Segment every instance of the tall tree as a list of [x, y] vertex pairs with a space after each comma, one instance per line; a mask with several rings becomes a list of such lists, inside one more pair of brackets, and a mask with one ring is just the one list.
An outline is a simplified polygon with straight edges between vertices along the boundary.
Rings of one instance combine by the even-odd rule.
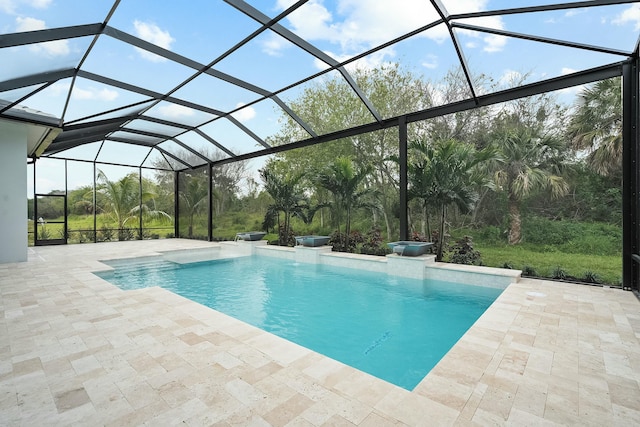
[[[372, 189], [363, 187], [364, 181], [372, 171], [372, 167], [368, 165], [362, 166], [356, 169], [351, 159], [347, 157], [339, 157], [322, 172], [318, 176], [318, 182], [333, 194], [335, 207], [338, 213], [344, 212], [345, 216], [345, 236], [344, 247], [348, 248], [351, 229], [351, 218], [353, 209], [360, 207], [371, 206], [367, 199], [368, 196], [372, 195]], [[337, 229], [340, 231], [340, 224]]]
[[208, 183], [206, 174], [202, 173], [195, 174], [191, 173], [185, 173], [183, 179], [179, 182], [182, 184], [179, 190], [179, 200], [180, 204], [179, 209], [180, 216], [187, 219], [188, 232], [188, 239], [193, 237], [194, 222], [196, 215], [200, 213], [207, 207], [208, 195]]
[[621, 79], [618, 77], [600, 81], [587, 87], [580, 93], [575, 112], [572, 116], [569, 125], [568, 132], [573, 148], [586, 151], [589, 165], [597, 172], [606, 176], [621, 176], [622, 146], [622, 128]]
[[[328, 162], [341, 156], [351, 157], [355, 163], [373, 165], [372, 173], [367, 176], [368, 185], [376, 190], [378, 207], [374, 212], [380, 212], [386, 227], [388, 238], [392, 238], [395, 227], [395, 211], [398, 201], [398, 165], [389, 158], [398, 153], [398, 129], [388, 129], [351, 137], [298, 150], [288, 151], [278, 155], [296, 169], [308, 171], [310, 176], [316, 176]], [[336, 76], [310, 85], [298, 98], [291, 102], [291, 107], [318, 135], [376, 121], [373, 116], [342, 77]], [[358, 69], [353, 72], [353, 78], [383, 118], [393, 117], [414, 110], [431, 106], [434, 89], [420, 77], [402, 69], [396, 63], [373, 69]], [[280, 132], [269, 141], [273, 144], [278, 145], [309, 138], [308, 134], [288, 116], [284, 115]], [[424, 131], [425, 122], [410, 125], [409, 132], [413, 139]], [[318, 192], [317, 183], [309, 182]]]
[[[307, 205], [302, 184], [304, 173], [280, 173], [277, 167], [272, 162], [259, 171], [266, 191], [271, 195], [273, 202], [267, 209], [265, 224], [271, 223], [270, 219], [276, 216], [277, 218], [279, 233], [279, 243], [282, 245], [287, 245], [291, 243], [291, 219], [293, 215], [298, 213]], [[280, 216], [281, 211], [284, 215], [284, 224], [281, 223]]]
[[[233, 206], [233, 202], [237, 200], [240, 192], [241, 184], [243, 180], [248, 178], [247, 161], [240, 161], [231, 163], [219, 165], [212, 168], [212, 177], [211, 175], [213, 195], [212, 207], [215, 216], [223, 215], [226, 210]], [[163, 197], [163, 204], [170, 206], [173, 204], [173, 176], [174, 172], [165, 170], [157, 170], [155, 178], [159, 184], [162, 191], [168, 197]], [[204, 161], [201, 157], [185, 150], [179, 154], [181, 158], [185, 159], [187, 163], [205, 168]], [[200, 151], [201, 154], [215, 162], [228, 156], [224, 153], [216, 149], [208, 149], [204, 146]], [[158, 161], [154, 163], [154, 167], [166, 168], [164, 161]]]
[[504, 161], [495, 173], [495, 180], [498, 187], [507, 193], [509, 214], [509, 228], [508, 243], [512, 245], [521, 242], [521, 206], [524, 199], [542, 190], [549, 190], [552, 197], [558, 197], [566, 194], [568, 187], [566, 182], [558, 173], [561, 166], [563, 145], [560, 140], [552, 137], [537, 137], [530, 129], [523, 127], [518, 127], [497, 138], [494, 143]]
[[409, 181], [409, 197], [421, 199], [423, 206], [427, 209], [432, 206], [439, 217], [439, 235], [436, 247], [436, 260], [442, 261], [445, 243], [447, 210], [451, 205], [463, 212], [467, 212], [472, 209], [477, 198], [476, 189], [481, 185], [492, 185], [486, 174], [480, 172], [478, 167], [481, 163], [496, 160], [496, 152], [489, 148], [477, 151], [472, 145], [450, 139], [431, 142], [423, 140], [411, 143], [412, 159], [409, 165], [408, 177]]
[[133, 173], [128, 174], [116, 181], [109, 180], [103, 171], [98, 171], [98, 179], [99, 185], [96, 190], [106, 197], [103, 209], [110, 214], [118, 226], [120, 239], [125, 235], [123, 231], [128, 221], [136, 218], [142, 214], [151, 217], [158, 217], [170, 220], [171, 216], [162, 211], [156, 210], [150, 207], [145, 202], [153, 200], [154, 194], [143, 186], [141, 191], [138, 174]]

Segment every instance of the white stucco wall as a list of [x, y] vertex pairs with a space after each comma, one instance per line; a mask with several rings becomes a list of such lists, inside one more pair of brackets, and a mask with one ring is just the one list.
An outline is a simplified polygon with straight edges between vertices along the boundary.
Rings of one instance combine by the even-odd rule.
[[27, 214], [27, 125], [18, 123], [2, 122], [0, 126], [0, 263], [27, 261]]

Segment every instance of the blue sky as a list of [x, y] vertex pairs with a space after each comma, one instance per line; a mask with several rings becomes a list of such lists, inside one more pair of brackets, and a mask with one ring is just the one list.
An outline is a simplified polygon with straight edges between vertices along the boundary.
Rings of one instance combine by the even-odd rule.
[[[110, 26], [204, 64], [209, 63], [259, 27], [256, 22], [222, 1], [191, 0], [187, 2], [147, 0], [123, 0], [110, 21]], [[289, 30], [312, 43], [332, 59], [343, 61], [393, 38], [434, 21], [438, 17], [428, 0], [312, 0], [280, 22]], [[536, 43], [477, 32], [455, 30], [473, 73], [490, 75], [498, 83], [527, 72], [531, 82], [617, 61], [623, 57]], [[459, 22], [475, 25], [625, 50], [633, 50], [640, 31], [640, 3], [624, 5], [483, 18]], [[216, 69], [268, 90], [276, 90], [326, 68], [327, 64], [268, 30], [215, 65]], [[161, 92], [169, 90], [194, 73], [192, 69], [176, 64], [107, 36], [101, 36], [84, 66], [84, 70]], [[101, 0], [0, 0], [0, 34], [102, 22], [114, 2]], [[349, 69], [375, 67], [385, 63], [401, 62], [405, 69], [437, 83], [458, 62], [446, 28], [441, 25], [350, 64]], [[77, 66], [92, 38], [85, 37], [0, 50], [0, 82], [21, 75]], [[72, 101], [65, 114], [65, 120], [73, 120], [145, 99], [142, 95], [78, 78], [71, 96]], [[207, 76], [202, 75], [173, 95], [226, 112], [258, 99], [257, 94]], [[273, 101], [267, 100], [238, 111], [234, 116], [263, 139], [277, 132], [280, 113]], [[32, 108], [61, 117], [71, 81], [61, 81], [23, 103]], [[218, 140], [228, 141], [234, 152], [243, 153], [257, 150], [255, 142], [224, 119], [205, 126], [206, 131]], [[198, 124], [210, 120], [213, 116], [171, 103], [161, 103], [146, 114], [156, 117]], [[441, 0], [450, 14], [515, 7], [512, 0]], [[291, 0], [252, 0], [247, 2], [269, 17], [273, 17], [295, 2]], [[303, 85], [280, 94], [284, 102], [297, 98]], [[0, 94], [3, 99], [18, 99], [26, 93], [26, 89]], [[206, 146], [208, 142], [188, 134], [185, 139], [197, 148]], [[516, 6], [530, 6], [551, 3], [544, 0], [521, 0]], [[44, 182], [37, 187], [39, 192], [50, 191], [49, 184]], [[575, 89], [562, 94], [569, 101]]]

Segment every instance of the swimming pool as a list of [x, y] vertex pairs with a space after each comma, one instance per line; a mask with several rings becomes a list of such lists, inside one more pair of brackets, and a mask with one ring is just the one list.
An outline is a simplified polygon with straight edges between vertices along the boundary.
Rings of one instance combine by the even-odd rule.
[[186, 264], [180, 264], [159, 260], [105, 262], [116, 270], [96, 273], [104, 279], [126, 290], [154, 286], [160, 286], [185, 297], [306, 347], [409, 390], [413, 389], [500, 294], [501, 289], [433, 281], [409, 279], [352, 269], [316, 264], [307, 264], [261, 256], [250, 256]]

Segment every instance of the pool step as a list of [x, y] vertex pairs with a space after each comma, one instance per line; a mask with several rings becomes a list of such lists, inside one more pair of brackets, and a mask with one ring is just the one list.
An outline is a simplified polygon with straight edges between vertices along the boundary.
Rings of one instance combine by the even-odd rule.
[[173, 270], [177, 267], [178, 264], [161, 259], [156, 259], [152, 260], [132, 261], [122, 262], [124, 261], [111, 262], [104, 262], [119, 273], [125, 273], [135, 272], [143, 270], [152, 270], [155, 272]]

